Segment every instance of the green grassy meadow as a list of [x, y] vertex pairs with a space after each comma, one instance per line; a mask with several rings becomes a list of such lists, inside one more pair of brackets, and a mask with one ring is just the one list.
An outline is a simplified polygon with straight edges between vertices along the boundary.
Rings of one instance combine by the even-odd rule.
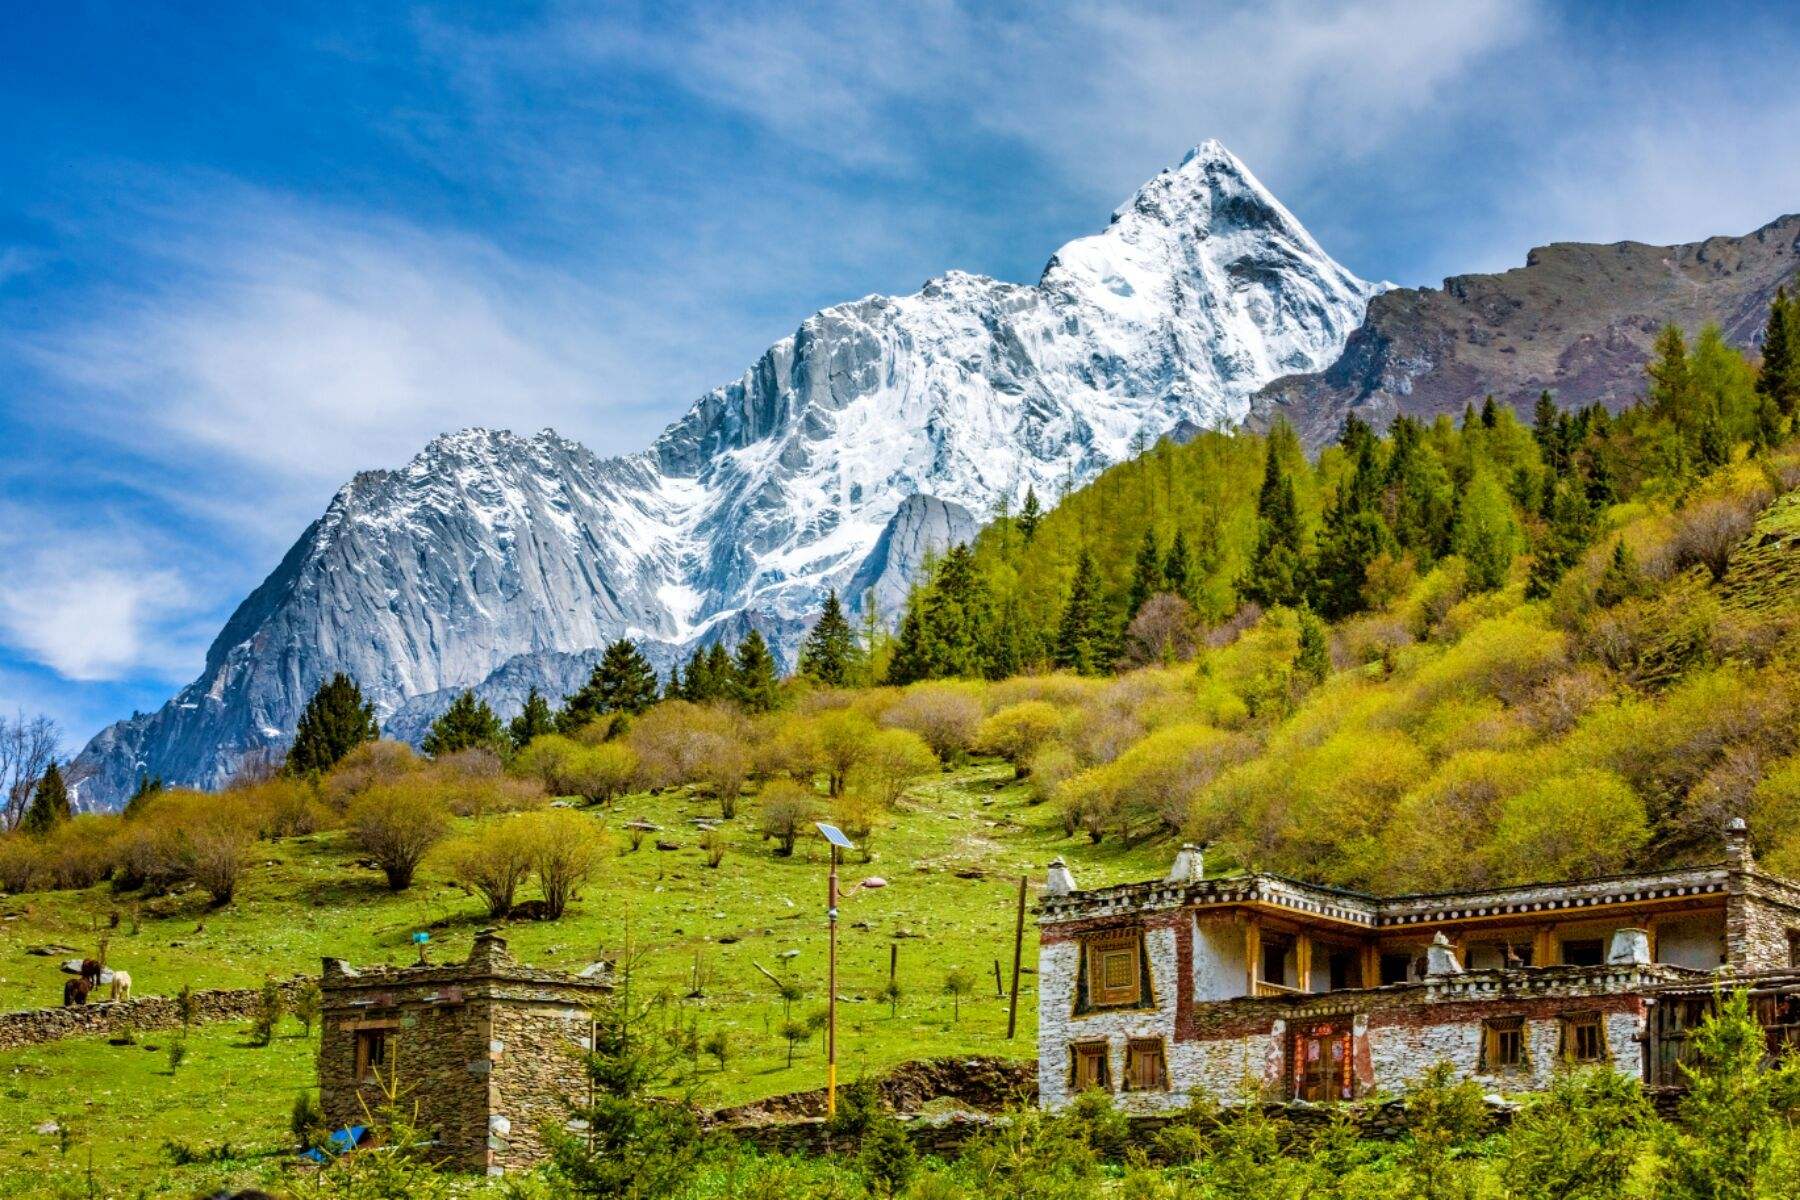
[[[1018, 877], [1040, 880], [1049, 858], [1063, 854], [1085, 885], [1147, 877], [1164, 869], [1172, 848], [1163, 840], [1129, 846], [1065, 836], [1055, 805], [1038, 805], [1006, 764], [979, 762], [919, 783], [869, 840], [870, 862], [850, 853], [840, 873], [846, 890], [870, 875], [887, 879], [886, 888], [854, 890], [843, 903], [840, 942], [840, 1076], [846, 1080], [911, 1059], [958, 1053], [1035, 1055], [1035, 977], [1023, 976], [1018, 1037], [1005, 1040], [1006, 1002], [995, 995], [993, 962], [1009, 972]], [[701, 1058], [701, 1102], [723, 1106], [823, 1084], [820, 1038], [798, 1043], [788, 1067], [781, 1000], [755, 964], [791, 976], [805, 990], [793, 1013], [802, 1017], [825, 1005], [827, 852], [815, 836], [784, 860], [755, 834], [756, 798], [741, 803], [722, 865], [709, 869], [690, 818], [716, 815], [717, 805], [702, 793], [635, 794], [589, 814], [611, 832], [605, 867], [561, 922], [514, 922], [505, 929], [512, 953], [532, 965], [573, 970], [634, 944], [641, 958], [635, 984], [665, 998], [702, 1035], [729, 1028], [734, 1048], [725, 1065]], [[427, 867], [407, 893], [391, 894], [340, 831], [262, 843], [233, 904], [215, 911], [198, 890], [146, 901], [96, 888], [9, 897], [0, 902], [0, 1005], [12, 1010], [60, 1002], [58, 959], [27, 955], [29, 947], [55, 942], [90, 952], [118, 909], [107, 961], [131, 972], [139, 996], [194, 988], [243, 986], [316, 969], [323, 954], [366, 964], [410, 962], [412, 932], [429, 928], [434, 958], [459, 960], [488, 919], [481, 906]], [[89, 1148], [101, 1183], [126, 1188], [130, 1179], [191, 1191], [225, 1167], [170, 1168], [165, 1139], [203, 1148], [230, 1142], [237, 1172], [261, 1178], [287, 1144], [287, 1113], [297, 1090], [313, 1083], [311, 1043], [290, 1018], [272, 1047], [255, 1048], [229, 1023], [196, 1031], [186, 1064], [169, 1073], [164, 1032], [139, 1036], [157, 1052], [86, 1037], [0, 1055], [7, 1104], [0, 1118], [0, 1176], [25, 1180], [48, 1166], [84, 1176]], [[957, 1019], [943, 982], [953, 966], [975, 975]], [[891, 946], [898, 946], [899, 1003], [893, 1016], [878, 994], [886, 984]], [[74, 1140], [65, 1155], [58, 1135], [33, 1130], [65, 1116]], [[626, 823], [637, 819], [663, 826], [632, 849]], [[1025, 964], [1035, 964], [1035, 930], [1027, 918]], [[675, 851], [656, 850], [657, 839], [681, 843]]]

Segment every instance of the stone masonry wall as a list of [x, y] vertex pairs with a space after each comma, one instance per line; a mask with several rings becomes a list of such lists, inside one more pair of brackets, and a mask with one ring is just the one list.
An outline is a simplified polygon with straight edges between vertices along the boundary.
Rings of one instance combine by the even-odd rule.
[[[129, 1029], [142, 1032], [176, 1029], [182, 1024], [175, 997], [145, 996], [122, 1002], [91, 1002], [86, 1005], [25, 1010], [0, 1014], [0, 1050], [14, 1049], [77, 1036], [112, 1036]], [[251, 1018], [259, 1002], [260, 988], [199, 990], [190, 992], [197, 1024]], [[299, 977], [279, 984], [286, 1003], [290, 1006], [307, 981]]]
[[[1151, 980], [1152, 1004], [1144, 1008], [1074, 1014], [1082, 943], [1078, 940], [1041, 939], [1038, 968], [1039, 994], [1039, 1090], [1041, 1103], [1047, 1108], [1058, 1108], [1072, 1098], [1069, 1087], [1069, 1047], [1072, 1043], [1102, 1040], [1108, 1042], [1110, 1074], [1116, 1089], [1123, 1073], [1126, 1040], [1135, 1037], [1163, 1039], [1172, 1077], [1179, 1078], [1173, 1044], [1176, 1021], [1179, 962], [1178, 931], [1192, 928], [1185, 914], [1176, 922], [1145, 922], [1144, 944]], [[1120, 1105], [1130, 1111], [1154, 1111], [1186, 1102], [1172, 1093], [1119, 1093]]]
[[549, 1146], [544, 1135], [546, 1127], [569, 1126], [571, 1102], [585, 1099], [586, 1077], [580, 1056], [589, 1044], [591, 1023], [587, 1009], [562, 1004], [546, 1003], [495, 1007], [490, 1041], [491, 1073], [489, 1132], [490, 1169], [513, 1170], [525, 1168], [549, 1155]]
[[1791, 966], [1789, 932], [1800, 930], [1800, 889], [1764, 876], [1746, 874], [1733, 879], [1733, 891], [1728, 900], [1727, 939], [1731, 965], [1737, 970], [1750, 971], [1778, 969]]

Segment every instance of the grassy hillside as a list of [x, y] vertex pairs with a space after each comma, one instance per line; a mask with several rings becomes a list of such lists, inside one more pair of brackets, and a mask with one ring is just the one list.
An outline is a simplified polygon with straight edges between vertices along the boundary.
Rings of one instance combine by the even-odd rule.
[[[920, 782], [870, 840], [874, 861], [846, 863], [845, 883], [879, 874], [889, 886], [862, 890], [844, 904], [840, 965], [841, 1071], [846, 1078], [912, 1058], [966, 1052], [1035, 1055], [1035, 987], [1025, 976], [1019, 1038], [1005, 1041], [1006, 1005], [995, 999], [992, 961], [1009, 970], [1017, 877], [1064, 853], [1084, 881], [1113, 882], [1163, 870], [1166, 846], [1094, 846], [1065, 836], [1053, 806], [1037, 805], [1004, 764], [978, 762]], [[751, 797], [727, 827], [729, 850], [718, 869], [708, 869], [689, 817], [718, 813], [710, 797], [679, 789], [658, 795], [630, 794], [593, 818], [612, 830], [613, 846], [595, 880], [561, 922], [513, 922], [505, 929], [514, 954], [537, 965], [574, 969], [618, 953], [629, 935], [645, 953], [641, 976], [703, 1034], [727, 1028], [736, 1042], [725, 1069], [701, 1057], [702, 1099], [717, 1105], [821, 1085], [824, 1061], [817, 1036], [797, 1045], [792, 1068], [781, 1036], [782, 1004], [753, 961], [780, 973], [782, 952], [797, 950], [790, 972], [805, 992], [794, 1013], [818, 1010], [824, 1002], [826, 861], [816, 837], [783, 860], [753, 832], [757, 805]], [[53, 959], [27, 955], [29, 947], [58, 942], [89, 952], [115, 909], [123, 915], [108, 958], [131, 972], [138, 993], [172, 993], [181, 986], [251, 986], [267, 975], [316, 971], [322, 954], [364, 963], [411, 961], [411, 932], [430, 929], [434, 957], [459, 959], [488, 916], [429, 866], [406, 893], [391, 894], [342, 830], [262, 842], [232, 904], [214, 909], [196, 889], [142, 901], [98, 887], [8, 897], [0, 906], [0, 1006], [11, 1008], [58, 1003], [62, 978]], [[271, 1154], [287, 1145], [287, 1112], [296, 1090], [313, 1082], [311, 1043], [290, 1020], [271, 1047], [255, 1048], [237, 1027], [208, 1028], [193, 1037], [189, 1060], [171, 1076], [165, 1057], [170, 1034], [144, 1034], [156, 1052], [86, 1038], [0, 1056], [8, 1103], [0, 1110], [0, 1178], [62, 1160], [58, 1136], [32, 1132], [48, 1119], [74, 1118], [70, 1166], [85, 1168], [88, 1149], [106, 1180], [157, 1167], [174, 1195], [198, 1187], [207, 1168], [171, 1169], [163, 1141], [232, 1146], [241, 1155]], [[944, 975], [955, 965], [974, 973], [976, 985], [954, 1022]], [[881, 1000], [892, 944], [900, 947], [898, 1016]], [[637, 819], [663, 825], [633, 851], [624, 825]], [[696, 960], [704, 976], [703, 998], [689, 1000]], [[1035, 962], [1035, 938], [1027, 922], [1026, 963]], [[655, 850], [658, 837], [682, 843], [678, 851]]]

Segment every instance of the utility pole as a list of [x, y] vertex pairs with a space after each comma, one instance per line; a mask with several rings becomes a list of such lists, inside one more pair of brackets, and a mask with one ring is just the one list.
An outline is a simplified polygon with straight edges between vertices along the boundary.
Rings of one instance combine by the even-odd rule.
[[841, 850], [856, 848], [836, 826], [821, 822], [814, 823], [832, 848], [828, 881], [828, 908], [829, 938], [828, 967], [827, 1044], [827, 1117], [835, 1116], [836, 1107], [836, 1075], [837, 1053], [836, 1022], [837, 968], [837, 939], [839, 908], [838, 870]]
[[838, 867], [840, 851], [834, 843], [831, 847], [831, 862], [828, 880], [828, 919], [829, 925], [827, 1055], [827, 1117], [836, 1116], [836, 1077], [837, 1055], [836, 1020], [838, 906]]
[[1007, 1039], [1011, 1040], [1015, 1037], [1022, 958], [1022, 938], [1027, 895], [1028, 876], [1022, 875], [1019, 882], [1015, 928], [1015, 939], [1008, 1018]]

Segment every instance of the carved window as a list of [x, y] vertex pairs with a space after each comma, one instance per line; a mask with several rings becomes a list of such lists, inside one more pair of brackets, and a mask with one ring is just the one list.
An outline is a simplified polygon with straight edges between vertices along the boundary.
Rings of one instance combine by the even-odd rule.
[[1098, 936], [1089, 940], [1086, 947], [1087, 990], [1089, 1006], [1094, 1008], [1135, 1006], [1145, 1000], [1144, 969], [1141, 936], [1136, 930], [1127, 933]]
[[1092, 1089], [1111, 1090], [1108, 1045], [1105, 1041], [1078, 1042], [1071, 1046], [1071, 1089], [1076, 1092], [1082, 1092]]
[[1125, 1091], [1164, 1091], [1169, 1090], [1164, 1043], [1160, 1038], [1134, 1038], [1127, 1042], [1124, 1082]]
[[379, 1081], [381, 1071], [387, 1065], [388, 1039], [388, 1030], [384, 1028], [358, 1029], [355, 1035], [355, 1078], [360, 1083], [370, 1083]]
[[1482, 1071], [1488, 1073], [1522, 1070], [1525, 1066], [1525, 1034], [1523, 1017], [1491, 1018], [1483, 1023], [1483, 1038]]
[[1593, 1012], [1570, 1013], [1562, 1018], [1562, 1039], [1561, 1056], [1570, 1062], [1583, 1063], [1596, 1063], [1606, 1061], [1607, 1051], [1601, 1015]]

